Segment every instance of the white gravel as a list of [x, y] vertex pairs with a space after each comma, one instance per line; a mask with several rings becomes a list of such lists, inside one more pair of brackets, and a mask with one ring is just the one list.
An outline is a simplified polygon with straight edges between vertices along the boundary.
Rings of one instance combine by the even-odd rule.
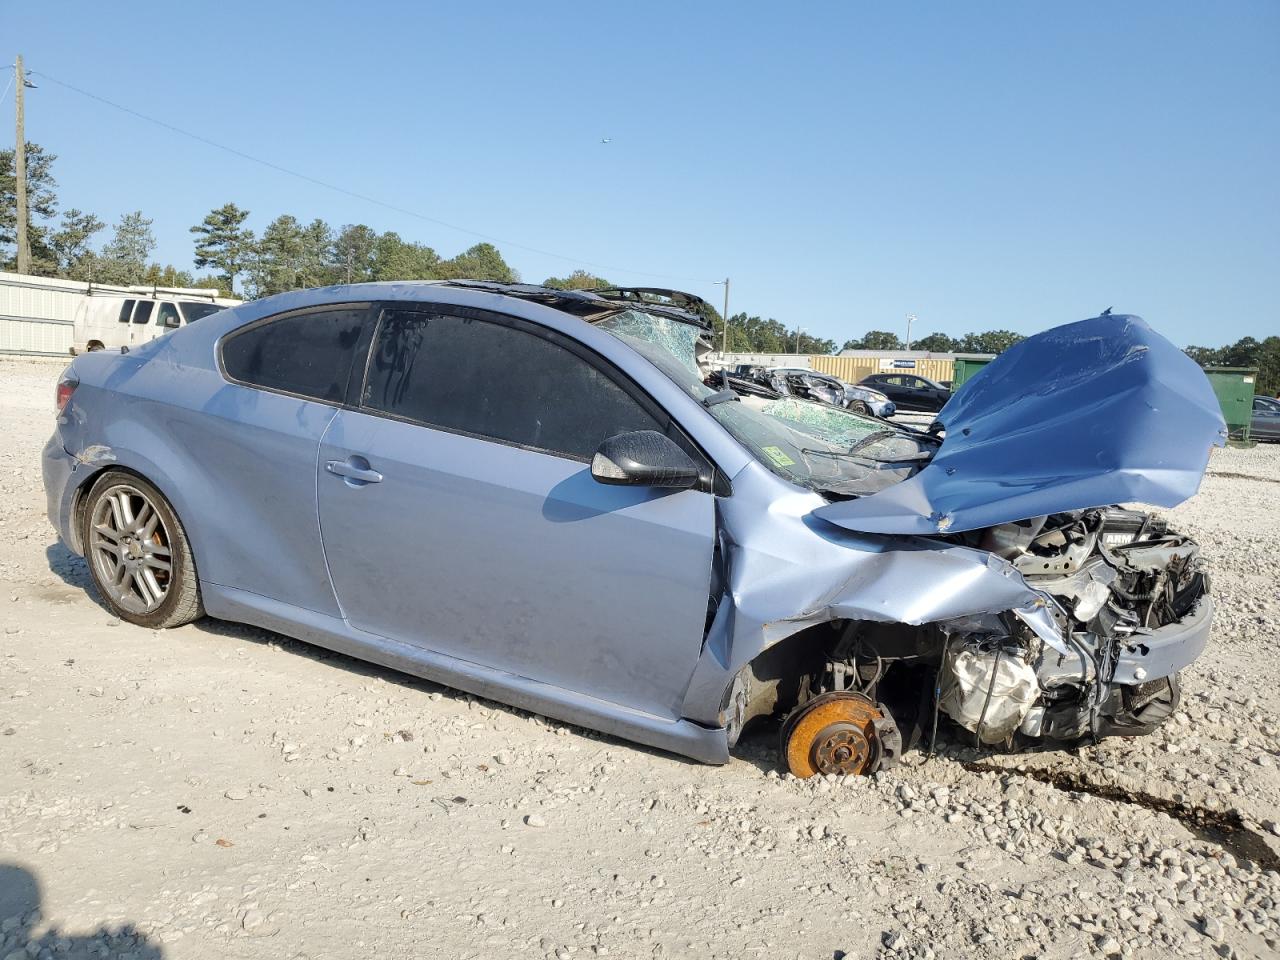
[[[1185, 701], [1174, 721], [1152, 737], [1063, 753], [981, 757], [957, 743], [930, 761], [913, 752], [899, 769], [870, 779], [796, 781], [775, 772], [771, 735], [752, 737], [728, 767], [706, 767], [515, 711], [256, 630], [211, 620], [162, 634], [116, 622], [94, 600], [84, 564], [58, 544], [46, 520], [38, 453], [50, 433], [57, 364], [0, 359], [0, 960], [40, 957], [599, 957], [1275, 957], [1280, 950], [1280, 876], [1244, 856], [1275, 862], [1280, 818], [1280, 446], [1215, 451], [1201, 494], [1170, 515], [1203, 543], [1221, 610], [1211, 650], [1185, 677]], [[1075, 776], [1099, 788], [1238, 815], [1244, 826], [1227, 845], [1145, 805], [1060, 789], [1029, 775]]]

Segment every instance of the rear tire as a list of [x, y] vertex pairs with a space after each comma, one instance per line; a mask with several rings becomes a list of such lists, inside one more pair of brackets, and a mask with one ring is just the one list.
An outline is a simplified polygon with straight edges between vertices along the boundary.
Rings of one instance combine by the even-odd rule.
[[86, 352], [96, 352], [105, 349], [102, 343], [95, 341], [88, 344]]
[[168, 501], [152, 484], [134, 474], [110, 469], [96, 480], [86, 498], [82, 519], [81, 539], [93, 581], [103, 601], [115, 616], [135, 624], [156, 629], [180, 626], [204, 616], [194, 561], [185, 532]]

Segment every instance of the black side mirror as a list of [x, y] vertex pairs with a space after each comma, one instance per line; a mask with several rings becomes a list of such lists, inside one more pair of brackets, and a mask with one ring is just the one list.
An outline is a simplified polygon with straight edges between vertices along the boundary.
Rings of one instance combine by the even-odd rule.
[[699, 477], [698, 466], [682, 449], [666, 436], [655, 431], [635, 431], [617, 435], [604, 441], [594, 456], [591, 465], [591, 476], [598, 482], [617, 485], [631, 485], [681, 489], [695, 486]]

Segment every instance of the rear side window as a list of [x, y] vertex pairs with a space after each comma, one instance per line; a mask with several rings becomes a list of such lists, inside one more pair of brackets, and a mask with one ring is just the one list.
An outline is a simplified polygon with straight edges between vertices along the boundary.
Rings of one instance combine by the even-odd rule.
[[226, 339], [222, 347], [223, 367], [229, 378], [245, 384], [336, 404], [345, 398], [349, 378], [367, 307], [346, 307], [293, 314], [252, 326]]
[[363, 403], [364, 407], [433, 426], [588, 462], [605, 439], [628, 431], [665, 429], [630, 393], [576, 352], [541, 335], [499, 322], [402, 310], [388, 310], [373, 345]]
[[224, 309], [216, 304], [184, 301], [180, 305], [187, 324]]
[[155, 301], [138, 301], [134, 312], [132, 322], [135, 324], [144, 324], [148, 322], [155, 306]]
[[118, 318], [118, 322], [123, 323], [128, 323], [136, 301], [130, 299], [122, 302]]

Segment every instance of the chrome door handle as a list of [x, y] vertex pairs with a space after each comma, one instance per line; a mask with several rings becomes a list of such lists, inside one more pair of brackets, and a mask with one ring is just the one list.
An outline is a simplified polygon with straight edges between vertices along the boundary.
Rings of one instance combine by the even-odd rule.
[[383, 480], [382, 474], [370, 468], [368, 461], [358, 456], [353, 456], [344, 461], [331, 460], [326, 462], [325, 467], [328, 472], [346, 479], [351, 485], [358, 486], [370, 483], [377, 483]]

